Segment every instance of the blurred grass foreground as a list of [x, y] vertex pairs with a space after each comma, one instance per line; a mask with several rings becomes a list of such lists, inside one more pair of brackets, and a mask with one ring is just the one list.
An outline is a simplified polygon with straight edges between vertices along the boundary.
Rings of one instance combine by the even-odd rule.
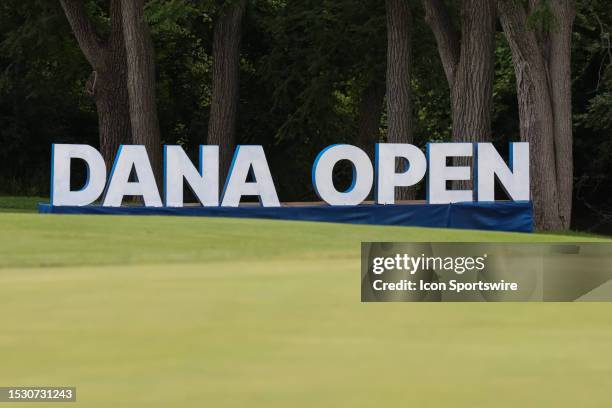
[[3, 326], [0, 332], [0, 385], [77, 386], [77, 403], [57, 405], [75, 407], [239, 407], [388, 406], [395, 405], [472, 407], [581, 406], [609, 406], [607, 384], [611, 378], [612, 304], [360, 304], [360, 241], [495, 241], [514, 242], [598, 240], [590, 237], [363, 226], [253, 220], [161, 217], [39, 215], [31, 211], [33, 199], [0, 198], [0, 299]]

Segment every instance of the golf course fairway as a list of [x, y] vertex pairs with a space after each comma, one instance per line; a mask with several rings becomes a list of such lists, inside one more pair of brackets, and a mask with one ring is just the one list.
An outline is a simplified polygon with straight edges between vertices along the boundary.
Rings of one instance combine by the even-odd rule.
[[[435, 304], [405, 303], [360, 304], [360, 241], [430, 241], [539, 242], [595, 240], [576, 236], [521, 234], [230, 219], [106, 216], [62, 216], [1, 212], [0, 217], [0, 302], [2, 313], [0, 336], [0, 386], [76, 386], [77, 403], [55, 403], [54, 407], [372, 407], [541, 407], [610, 406], [609, 386], [612, 379], [612, 304], [509, 303]], [[20, 403], [18, 407], [45, 405]]]

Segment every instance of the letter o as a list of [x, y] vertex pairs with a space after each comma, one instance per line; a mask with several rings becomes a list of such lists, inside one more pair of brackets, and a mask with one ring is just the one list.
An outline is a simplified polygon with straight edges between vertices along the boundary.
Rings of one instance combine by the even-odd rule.
[[[357, 205], [364, 201], [371, 191], [374, 179], [374, 173], [372, 164], [367, 154], [356, 146], [344, 144], [330, 146], [319, 153], [312, 168], [312, 174], [313, 186], [317, 195], [324, 201], [331, 205], [345, 206], [352, 205]], [[353, 177], [352, 184], [347, 191], [341, 192], [336, 189], [333, 183], [333, 171], [336, 164], [342, 160], [346, 160], [350, 161], [353, 167]]]

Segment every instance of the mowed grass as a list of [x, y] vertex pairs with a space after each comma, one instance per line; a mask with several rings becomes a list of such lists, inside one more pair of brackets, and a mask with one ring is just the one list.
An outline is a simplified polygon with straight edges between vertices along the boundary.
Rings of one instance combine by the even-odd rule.
[[49, 198], [39, 197], [10, 196], [0, 196], [0, 212], [33, 212], [36, 210], [36, 206], [38, 202], [49, 202]]
[[3, 312], [0, 333], [0, 385], [75, 385], [78, 389], [78, 403], [53, 405], [72, 407], [370, 407], [400, 406], [435, 407], [536, 407], [609, 406], [608, 387], [611, 381], [612, 304], [361, 304], [359, 255], [360, 241], [574, 241], [594, 238], [287, 222], [199, 218], [41, 215], [30, 213], [4, 213], [0, 215], [0, 307]]

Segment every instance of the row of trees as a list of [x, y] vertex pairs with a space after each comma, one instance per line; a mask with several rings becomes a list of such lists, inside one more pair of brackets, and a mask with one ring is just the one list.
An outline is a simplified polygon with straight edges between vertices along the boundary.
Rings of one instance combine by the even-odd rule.
[[[573, 144], [581, 158], [599, 152], [591, 171], [580, 165], [578, 174], [603, 174], [609, 169], [605, 138], [608, 114], [608, 61], [604, 35], [611, 20], [605, 1], [559, 0], [284, 0], [170, 0], [59, 0], [60, 20], [52, 3], [39, 0], [6, 0], [13, 6], [0, 6], [0, 19], [5, 25], [3, 51], [13, 59], [0, 82], [0, 114], [4, 114], [2, 102], [20, 98], [20, 78], [26, 77], [39, 94], [44, 93], [43, 82], [34, 77], [38, 71], [48, 76], [45, 81], [72, 84], [59, 91], [79, 112], [87, 113], [87, 104], [72, 89], [80, 83], [82, 67], [69, 42], [75, 40], [90, 69], [83, 87], [95, 104], [100, 148], [110, 166], [119, 143], [144, 143], [160, 175], [162, 143], [181, 143], [189, 149], [200, 143], [220, 144], [222, 171], [227, 171], [236, 142], [264, 144], [270, 152], [271, 167], [293, 169], [279, 172], [281, 197], [301, 200], [313, 154], [330, 142], [351, 142], [369, 151], [377, 141], [424, 144], [427, 140], [490, 141], [503, 145], [518, 136], [532, 145], [532, 192], [537, 228], [551, 230], [570, 228], [574, 187]], [[88, 132], [89, 118], [73, 114], [74, 132]], [[423, 193], [416, 189], [400, 189], [398, 199], [413, 199]], [[57, 49], [48, 50], [52, 31]], [[455, 188], [471, 188], [470, 183], [456, 183]], [[23, 117], [15, 108], [6, 116]], [[37, 51], [26, 59], [26, 46]], [[22, 128], [35, 126], [16, 119]], [[61, 20], [69, 23], [70, 31], [64, 31]], [[576, 143], [573, 137], [576, 126], [580, 130]], [[578, 31], [572, 29], [577, 15]], [[572, 87], [578, 96], [572, 102]], [[55, 128], [67, 128], [64, 121]]]
[[[536, 225], [539, 229], [550, 230], [569, 229], [571, 220], [573, 181], [571, 80], [571, 44], [575, 7], [574, 0], [532, 0], [525, 2], [514, 0], [463, 0], [458, 4], [460, 19], [458, 29], [453, 23], [447, 4], [442, 0], [422, 0], [426, 20], [434, 34], [451, 95], [452, 140], [458, 142], [480, 142], [492, 140], [493, 87], [494, 82], [496, 15], [500, 20], [510, 47], [517, 83], [521, 140], [529, 142], [531, 146], [532, 199], [534, 204]], [[409, 33], [412, 22], [408, 2], [401, 0], [387, 0], [389, 53], [388, 58], [387, 93], [390, 119], [389, 140], [412, 141], [409, 124], [401, 129], [401, 135], [395, 137], [391, 123], [402, 120], [394, 116], [411, 117], [404, 108], [410, 104], [395, 96], [403, 83], [405, 89], [409, 91], [409, 51], [403, 51], [404, 59], [393, 52], [398, 49], [409, 50], [411, 37]], [[469, 183], [456, 183], [457, 188], [470, 188]], [[405, 44], [398, 47], [397, 42]]]
[[[111, 28], [105, 37], [100, 35], [87, 11], [85, 0], [59, 0], [82, 52], [94, 71], [87, 84], [88, 93], [93, 97], [96, 105], [100, 127], [99, 134], [101, 151], [109, 169], [120, 144], [132, 143], [144, 145], [147, 149], [158, 184], [162, 183], [162, 170], [161, 135], [157, 112], [154, 47], [144, 13], [145, 0], [110, 0], [107, 5]], [[211, 112], [209, 124], [208, 144], [220, 145], [221, 178], [224, 178], [229, 168], [235, 145], [235, 134], [239, 93], [240, 52], [242, 19], [246, 8], [247, 0], [238, 0], [219, 4], [214, 31], [213, 56], [214, 61]]]
[[[570, 227], [573, 183], [570, 66], [571, 35], [575, 11], [573, 0], [532, 0], [525, 6], [517, 0], [464, 0], [460, 2], [460, 28], [456, 30], [444, 0], [423, 0], [427, 21], [435, 36], [451, 95], [452, 141], [491, 142], [496, 17], [498, 13], [511, 48], [517, 80], [522, 140], [530, 142], [532, 155], [539, 160], [532, 160], [532, 194], [537, 227], [548, 230], [565, 229]], [[161, 142], [155, 98], [155, 78], [153, 48], [147, 24], [144, 18], [144, 0], [127, 1], [110, 0], [111, 29], [107, 39], [100, 38], [86, 12], [83, 0], [60, 0], [63, 8], [84, 54], [94, 70], [90, 90], [96, 101], [100, 122], [100, 146], [109, 164], [119, 144], [129, 141], [147, 146], [156, 175], [161, 176]], [[247, 0], [221, 3], [216, 19], [213, 44], [213, 81], [208, 143], [221, 145], [221, 161], [222, 177], [229, 167], [235, 144], [239, 83], [241, 28]], [[413, 143], [411, 119], [412, 11], [408, 0], [386, 0], [387, 28], [387, 85], [388, 142]], [[399, 199], [415, 199], [414, 189], [401, 189], [397, 194]], [[378, 125], [376, 131], [361, 141], [366, 147], [378, 141]], [[368, 113], [379, 113], [380, 108], [367, 106]], [[456, 188], [470, 188], [469, 183], [457, 183]], [[374, 116], [372, 121], [379, 122], [381, 118]]]

